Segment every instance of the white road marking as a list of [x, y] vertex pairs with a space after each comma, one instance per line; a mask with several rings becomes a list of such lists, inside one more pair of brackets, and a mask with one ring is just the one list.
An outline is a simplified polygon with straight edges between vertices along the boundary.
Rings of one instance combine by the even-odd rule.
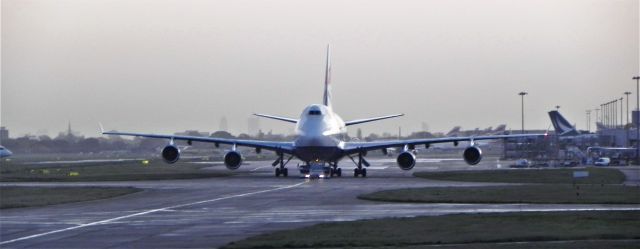
[[258, 167], [254, 169], [250, 170], [251, 172], [256, 171], [263, 168], [272, 167], [270, 166], [261, 166], [263, 167]]
[[302, 182], [297, 184], [280, 187], [272, 189], [258, 191], [217, 198], [213, 199], [189, 203], [156, 209], [146, 211], [104, 220], [83, 224], [67, 228], [52, 231], [18, 238], [11, 240], [0, 242], [0, 245], [3, 245], [16, 242], [40, 237], [48, 235], [53, 234], [74, 230], [86, 227], [104, 224], [120, 220], [129, 218], [148, 214], [162, 211], [166, 211], [178, 208], [219, 201], [229, 199], [259, 194], [269, 192], [286, 189], [293, 188], [301, 185], [306, 182]]
[[369, 166], [371, 167], [367, 167], [367, 169], [380, 170], [386, 169], [389, 167], [387, 166]]

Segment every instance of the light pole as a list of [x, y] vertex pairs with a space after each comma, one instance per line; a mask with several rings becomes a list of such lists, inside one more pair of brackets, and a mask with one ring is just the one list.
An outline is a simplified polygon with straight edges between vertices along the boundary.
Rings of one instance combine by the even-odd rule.
[[599, 118], [599, 111], [602, 109], [597, 108], [593, 110], [596, 112], [595, 122], [596, 120], [596, 131], [598, 128], [597, 123], [598, 123], [600, 119]]
[[604, 120], [605, 110], [603, 104], [601, 104], [600, 107], [600, 114], [599, 119], [600, 117], [600, 123], [604, 125], [605, 124]]
[[613, 128], [615, 127], [615, 113], [616, 113], [614, 109], [615, 105], [613, 101], [611, 101], [610, 103], [609, 101], [609, 106], [610, 118], [609, 116], [610, 123], [610, 127]]
[[[639, 145], [640, 139], [640, 122], [636, 122], [636, 164], [640, 163], [640, 143]], [[640, 112], [640, 76], [635, 76], [631, 79], [636, 80], [637, 86], [637, 90], [636, 94], [637, 102], [636, 110]]]
[[626, 104], [627, 105], [626, 112], [627, 110], [626, 115], [626, 122], [628, 125], [629, 121], [629, 95], [633, 93], [630, 92], [628, 91], [623, 93], [627, 96], [626, 101], [627, 99]]
[[602, 105], [604, 106], [603, 112], [604, 114], [604, 119], [605, 127], [608, 129], [610, 125], [609, 120], [609, 116], [610, 112], [609, 109], [609, 105], [610, 104], [606, 103]]
[[590, 131], [590, 121], [591, 123], [590, 118], [591, 110], [586, 110], [587, 124], [587, 129], [589, 133]]
[[605, 104], [607, 111], [607, 124], [608, 128], [611, 128], [611, 104], [612, 103], [608, 102]]
[[521, 126], [522, 124], [522, 129], [521, 134], [524, 134], [524, 96], [528, 94], [527, 92], [523, 91], [517, 94], [521, 96], [521, 107], [522, 121]]
[[624, 128], [624, 124], [623, 115], [624, 117], [623, 111], [624, 107], [623, 109], [623, 97], [622, 97], [619, 99], [620, 103], [620, 123], [623, 129]]
[[613, 99], [615, 100], [611, 101], [612, 106], [611, 106], [613, 110], [613, 128], [615, 129], [618, 125], [618, 101], [617, 99]]

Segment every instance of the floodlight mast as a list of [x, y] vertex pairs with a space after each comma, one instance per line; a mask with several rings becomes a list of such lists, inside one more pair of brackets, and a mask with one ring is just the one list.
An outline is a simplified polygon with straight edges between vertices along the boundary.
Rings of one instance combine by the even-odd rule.
[[524, 124], [524, 96], [528, 94], [527, 92], [523, 91], [517, 94], [521, 96], [521, 111], [522, 119], [521, 123], [522, 127], [521, 128], [521, 134], [523, 134], [525, 133]]

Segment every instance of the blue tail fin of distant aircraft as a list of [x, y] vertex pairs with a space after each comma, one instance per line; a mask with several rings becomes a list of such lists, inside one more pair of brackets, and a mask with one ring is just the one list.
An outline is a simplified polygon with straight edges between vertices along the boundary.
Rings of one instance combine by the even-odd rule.
[[574, 126], [573, 126], [557, 111], [549, 111], [549, 116], [554, 127], [556, 134], [560, 136], [573, 136], [580, 135], [580, 132], [576, 130]]
[[324, 105], [331, 108], [331, 75], [330, 54], [330, 48], [328, 44], [327, 46], [326, 64], [325, 75], [325, 85], [323, 99], [323, 105]]

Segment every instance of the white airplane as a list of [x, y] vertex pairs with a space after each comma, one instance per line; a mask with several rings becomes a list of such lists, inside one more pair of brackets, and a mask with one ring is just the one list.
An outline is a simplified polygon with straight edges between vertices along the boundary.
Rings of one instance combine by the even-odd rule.
[[10, 155], [13, 155], [11, 151], [2, 146], [0, 146], [0, 158], [12, 156]]
[[592, 140], [598, 138], [597, 134], [584, 134], [577, 130], [575, 126], [570, 123], [567, 119], [556, 110], [548, 112], [548, 113], [556, 134], [560, 140], [573, 141]]
[[[298, 119], [261, 114], [254, 115], [296, 124], [295, 133], [297, 137], [292, 141], [284, 142], [230, 139], [192, 136], [168, 135], [121, 132], [105, 132], [101, 125], [102, 134], [168, 139], [168, 144], [161, 152], [162, 158], [168, 163], [174, 163], [179, 160], [180, 152], [174, 141], [179, 140], [185, 141], [189, 144], [195, 141], [200, 142], [213, 143], [217, 148], [221, 144], [232, 145], [231, 150], [224, 155], [224, 162], [227, 168], [231, 170], [238, 169], [241, 165], [243, 157], [237, 150], [238, 146], [253, 147], [258, 154], [263, 150], [274, 151], [279, 157], [273, 164], [276, 177], [281, 175], [288, 176], [288, 170], [285, 166], [294, 156], [307, 164], [300, 169], [304, 175], [311, 165], [323, 164], [331, 175], [342, 176], [342, 171], [337, 162], [346, 157], [350, 158], [355, 164], [354, 177], [367, 177], [366, 167], [370, 165], [364, 158], [368, 151], [379, 150], [386, 154], [388, 148], [399, 148], [397, 159], [398, 166], [403, 170], [411, 170], [416, 163], [415, 146], [421, 145], [428, 149], [431, 144], [440, 143], [452, 143], [457, 146], [460, 141], [469, 141], [469, 146], [463, 151], [463, 158], [470, 165], [478, 164], [482, 158], [482, 151], [474, 141], [481, 140], [542, 136], [546, 134], [480, 136], [452, 137], [425, 139], [394, 140], [369, 142], [355, 141], [347, 141], [347, 126], [402, 116], [401, 114], [353, 120], [345, 122], [334, 112], [331, 103], [331, 82], [330, 52], [327, 45], [327, 56], [325, 76], [325, 86], [322, 104], [313, 104], [306, 107]], [[288, 158], [285, 162], [285, 154]]]

